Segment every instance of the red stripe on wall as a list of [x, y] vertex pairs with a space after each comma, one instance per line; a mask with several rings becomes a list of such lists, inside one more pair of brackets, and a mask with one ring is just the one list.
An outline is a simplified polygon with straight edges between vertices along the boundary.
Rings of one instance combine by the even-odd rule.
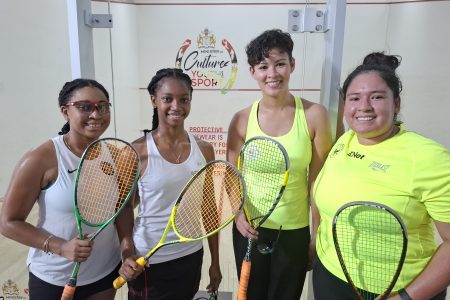
[[[301, 91], [316, 92], [320, 92], [320, 89], [314, 88], [295, 88], [293, 89], [289, 89], [290, 91], [297, 92]], [[247, 89], [244, 88], [240, 89], [228, 89], [225, 91], [230, 92], [238, 91], [241, 92], [241, 91], [248, 92], [260, 91], [260, 89]], [[212, 89], [204, 88], [198, 89], [194, 88], [194, 91], [221, 91], [224, 89]], [[139, 90], [147, 90], [147, 88], [139, 88]]]
[[[281, 2], [277, 3], [273, 2], [263, 3], [265, 2], [255, 3], [241, 3], [231, 2], [209, 3], [194, 3], [196, 2], [183, 3], [136, 3], [132, 0], [90, 0], [93, 2], [103, 2], [118, 3], [134, 5], [139, 6], [241, 6], [245, 5], [250, 6], [279, 5], [325, 5], [327, 2], [309, 2], [297, 3]], [[402, 1], [376, 2], [371, 1], [365, 2], [347, 2], [347, 5], [385, 5], [402, 4], [421, 3], [444, 2], [450, 2], [450, 0], [406, 0]]]

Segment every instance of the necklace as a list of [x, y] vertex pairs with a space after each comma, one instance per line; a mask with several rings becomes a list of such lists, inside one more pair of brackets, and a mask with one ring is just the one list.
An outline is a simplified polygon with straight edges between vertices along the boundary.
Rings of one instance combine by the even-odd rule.
[[171, 154], [175, 159], [175, 163], [180, 163], [186, 147], [183, 145], [187, 142], [183, 140], [185, 139], [180, 139], [178, 145], [182, 147], [181, 148], [180, 152], [177, 154], [175, 150], [175, 144], [176, 143], [167, 141], [167, 140], [163, 142], [164, 139], [163, 139], [159, 133], [159, 131], [157, 131], [153, 133], [154, 140], [157, 146], [165, 148], [166, 147], [161, 145], [166, 145]]
[[68, 143], [65, 137], [65, 135], [63, 135], [63, 141], [67, 148], [73, 153], [74, 153], [73, 149], [71, 147]]
[[180, 160], [181, 156], [184, 152], [184, 148], [182, 144], [181, 143], [181, 148], [182, 148], [179, 154], [177, 156], [174, 150], [172, 149], [171, 148], [171, 152], [175, 158], [176, 163], [180, 163]]

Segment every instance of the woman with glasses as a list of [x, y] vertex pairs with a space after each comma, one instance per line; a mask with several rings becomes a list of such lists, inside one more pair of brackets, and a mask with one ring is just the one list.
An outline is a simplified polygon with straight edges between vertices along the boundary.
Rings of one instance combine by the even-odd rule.
[[[65, 284], [70, 276], [75, 262], [82, 262], [78, 275], [77, 288], [73, 299], [86, 299], [93, 300], [114, 299], [115, 293], [111, 283], [116, 278], [120, 259], [119, 245], [116, 230], [113, 224], [109, 224], [96, 239], [94, 248], [92, 241], [79, 239], [73, 208], [74, 182], [78, 165], [82, 154], [89, 144], [97, 139], [103, 134], [110, 124], [110, 105], [108, 92], [101, 84], [94, 80], [86, 79], [76, 79], [65, 84], [59, 94], [58, 98], [60, 110], [66, 122], [58, 136], [47, 141], [26, 153], [15, 169], [5, 196], [0, 218], [0, 228], [1, 234], [20, 243], [30, 247], [27, 262], [29, 273], [29, 295], [32, 300], [60, 299]], [[26, 221], [35, 203], [39, 205], [39, 218], [36, 226]]]
[[[250, 226], [244, 214], [237, 216], [233, 231], [233, 241], [238, 277], [246, 250], [248, 238], [258, 239], [251, 255], [252, 264], [247, 296], [248, 300], [272, 299], [299, 300], [309, 263], [308, 257], [313, 255], [314, 236], [310, 244], [309, 213], [310, 207], [309, 190], [321, 168], [332, 143], [331, 132], [326, 109], [320, 105], [291, 94], [289, 88], [290, 77], [295, 68], [295, 60], [292, 55], [294, 45], [290, 35], [279, 30], [267, 30], [247, 44], [246, 51], [251, 75], [261, 89], [262, 97], [246, 108], [236, 113], [229, 126], [227, 146], [227, 159], [233, 163], [237, 163], [240, 149], [245, 141], [255, 136], [265, 136], [275, 139], [286, 148], [290, 161], [289, 179], [284, 194], [273, 212], [257, 231]], [[313, 217], [313, 227], [317, 218]]]

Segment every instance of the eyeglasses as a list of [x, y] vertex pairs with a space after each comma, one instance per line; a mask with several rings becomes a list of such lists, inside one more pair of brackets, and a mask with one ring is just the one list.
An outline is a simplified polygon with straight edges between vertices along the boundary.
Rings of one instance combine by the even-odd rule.
[[110, 109], [111, 103], [106, 101], [102, 101], [97, 103], [92, 102], [88, 100], [82, 100], [78, 101], [75, 101], [67, 103], [66, 105], [69, 105], [74, 106], [79, 110], [84, 113], [91, 113], [96, 109], [101, 114], [105, 114], [110, 112]]
[[[280, 227], [276, 238], [273, 242], [269, 240], [270, 241], [264, 242], [260, 242], [257, 244], [257, 248], [260, 253], [264, 255], [269, 254], [273, 252], [277, 243], [279, 239], [282, 227], [281, 225]], [[262, 237], [263, 236], [259, 237], [262, 238]]]

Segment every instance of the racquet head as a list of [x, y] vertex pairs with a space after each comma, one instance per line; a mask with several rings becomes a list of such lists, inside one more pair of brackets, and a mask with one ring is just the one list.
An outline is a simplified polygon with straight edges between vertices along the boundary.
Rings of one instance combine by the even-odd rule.
[[246, 191], [246, 187], [241, 174], [234, 165], [226, 161], [220, 160], [216, 160], [206, 164], [203, 168], [194, 175], [184, 188], [176, 202], [173, 223], [174, 230], [179, 237], [194, 240], [202, 239], [215, 233], [230, 223], [243, 206]]
[[128, 143], [119, 139], [113, 138], [104, 138], [95, 141], [89, 145], [84, 152], [80, 162], [75, 183], [75, 212], [82, 222], [90, 226], [100, 226], [107, 223], [119, 213], [126, 203], [131, 197], [139, 176], [140, 162], [138, 154], [132, 146]]
[[[139, 176], [140, 164], [139, 156], [133, 147], [128, 143], [122, 140], [114, 138], [104, 138], [95, 141], [88, 146], [81, 157], [75, 181], [75, 196], [74, 209], [80, 238], [83, 238], [81, 224], [82, 223], [92, 227], [100, 227], [97, 231], [88, 238], [92, 240], [118, 215], [130, 198], [131, 198]], [[74, 297], [80, 263], [76, 263], [71, 276], [63, 291], [61, 300], [70, 300]]]
[[[170, 218], [162, 236], [158, 244], [154, 247], [144, 256], [137, 259], [136, 261], [139, 265], [144, 266], [150, 257], [161, 247], [180, 242], [186, 242], [197, 241], [210, 236], [218, 232], [229, 224], [235, 217], [238, 212], [242, 209], [246, 191], [245, 183], [241, 174], [236, 167], [227, 161], [219, 160], [208, 162], [208, 163], [193, 176], [185, 186], [179, 196], [172, 210]], [[164, 241], [171, 226], [179, 240]], [[123, 286], [126, 282], [124, 278], [120, 276], [113, 282], [113, 286], [117, 289]]]
[[360, 202], [350, 202], [338, 209], [334, 217], [332, 227], [333, 238], [339, 261], [347, 281], [353, 288], [360, 299], [374, 299], [379, 296], [379, 299], [385, 299], [391, 292], [400, 273], [405, 258], [407, 247], [407, 236], [405, 227], [401, 219], [395, 211], [388, 207], [379, 203], [358, 201]]
[[247, 196], [244, 207], [246, 215], [252, 226], [256, 228], [263, 224], [275, 208], [281, 198], [287, 184], [289, 173], [289, 162], [288, 155], [284, 147], [278, 142], [271, 138], [258, 136], [247, 140], [241, 148], [238, 161], [238, 167], [242, 174], [245, 180], [247, 188]]

